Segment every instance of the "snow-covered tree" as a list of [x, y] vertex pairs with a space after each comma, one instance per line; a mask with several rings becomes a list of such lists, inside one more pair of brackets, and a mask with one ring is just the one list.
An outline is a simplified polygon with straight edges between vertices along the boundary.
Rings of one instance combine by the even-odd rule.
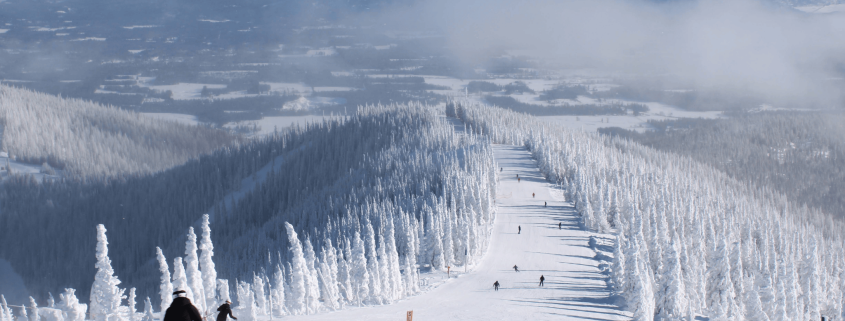
[[66, 321], [80, 321], [84, 320], [87, 310], [87, 306], [84, 304], [80, 304], [75, 294], [75, 289], [70, 288], [66, 288], [63, 293], [60, 294], [60, 301], [58, 305], [58, 308], [63, 311], [64, 316]]
[[172, 276], [173, 279], [172, 282], [174, 290], [181, 290], [186, 291], [186, 297], [192, 302], [194, 302], [194, 295], [191, 288], [190, 288], [184, 266], [181, 257], [175, 257], [174, 260], [174, 272]]
[[203, 287], [205, 294], [206, 305], [210, 308], [216, 303], [216, 285], [217, 275], [215, 265], [212, 259], [214, 254], [213, 251], [214, 248], [211, 239], [211, 232], [209, 218], [209, 214], [204, 214], [202, 218], [202, 238], [199, 245], [199, 249], [202, 251], [200, 257], [200, 266], [203, 282]]
[[156, 254], [161, 274], [161, 279], [159, 288], [160, 300], [161, 300], [160, 311], [163, 312], [169, 307], [172, 301], [173, 285], [171, 282], [171, 276], [168, 265], [162, 251], [159, 247], [156, 247]]
[[106, 229], [101, 223], [97, 228], [96, 266], [97, 270], [90, 294], [90, 310], [91, 317], [95, 320], [101, 321], [112, 320], [112, 318], [119, 318], [118, 309], [121, 304], [122, 291], [116, 286], [121, 283], [114, 274], [108, 254], [108, 243], [106, 235]]
[[29, 319], [27, 320], [32, 321], [40, 321], [40, 320], [39, 310], [37, 304], [34, 298], [30, 296], [29, 299], [29, 304], [28, 308], [30, 309]]
[[285, 225], [290, 246], [291, 259], [290, 264], [291, 281], [290, 286], [291, 295], [287, 296], [287, 305], [291, 313], [295, 315], [299, 315], [308, 313], [306, 302], [307, 292], [307, 279], [310, 278], [302, 247], [297, 235], [292, 225], [286, 223]]
[[208, 313], [208, 310], [206, 306], [205, 294], [202, 275], [199, 269], [199, 259], [197, 253], [197, 238], [195, 233], [193, 227], [189, 227], [187, 238], [185, 251], [186, 277], [188, 282], [188, 286], [191, 290], [192, 294], [191, 300], [200, 312], [202, 314]]

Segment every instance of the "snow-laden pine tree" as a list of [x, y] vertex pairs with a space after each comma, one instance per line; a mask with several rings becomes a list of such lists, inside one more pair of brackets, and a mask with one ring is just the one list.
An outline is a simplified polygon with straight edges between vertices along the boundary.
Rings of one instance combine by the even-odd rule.
[[136, 314], [137, 313], [136, 308], [136, 288], [133, 287], [129, 289], [129, 294], [127, 300], [128, 314], [128, 318], [126, 318], [130, 321], [137, 321]]
[[81, 304], [75, 294], [75, 289], [70, 288], [66, 288], [63, 293], [60, 294], [60, 301], [57, 307], [62, 311], [66, 321], [83, 321], [85, 317], [87, 311], [87, 307], [85, 304]]
[[306, 290], [306, 296], [305, 300], [309, 315], [310, 314], [317, 313], [320, 307], [320, 290], [319, 279], [316, 267], [317, 261], [316, 255], [309, 237], [305, 235], [303, 245], [304, 257], [306, 265], [306, 276], [305, 280]]
[[205, 294], [202, 275], [199, 269], [199, 259], [197, 253], [197, 238], [195, 233], [193, 227], [189, 227], [187, 238], [185, 251], [186, 277], [190, 288], [193, 294], [191, 298], [192, 302], [203, 315], [209, 312], [206, 306]]
[[141, 319], [143, 321], [154, 321], [155, 319], [153, 312], [152, 301], [151, 303], [150, 297], [146, 297], [145, 301], [144, 302], [144, 310], [143, 315]]
[[217, 288], [216, 293], [218, 294], [218, 298], [220, 302], [224, 302], [232, 300], [230, 298], [228, 280], [224, 279], [218, 279], [217, 282]]
[[97, 227], [96, 266], [97, 270], [90, 294], [90, 307], [89, 311], [92, 319], [100, 321], [109, 321], [121, 319], [118, 313], [121, 302], [122, 291], [116, 286], [121, 283], [115, 275], [111, 265], [111, 261], [108, 256], [108, 243], [106, 235], [106, 229], [101, 223]]
[[377, 255], [375, 237], [375, 233], [371, 223], [368, 218], [365, 225], [366, 233], [364, 237], [366, 252], [365, 254], [367, 263], [366, 268], [369, 274], [369, 283], [368, 287], [369, 291], [368, 295], [369, 303], [376, 304], [382, 304], [381, 278]]
[[286, 299], [285, 296], [285, 289], [286, 285], [285, 278], [285, 273], [283, 269], [280, 264], [277, 264], [275, 270], [273, 274], [273, 285], [271, 289], [271, 295], [273, 304], [271, 312], [275, 315], [280, 315], [282, 316], [287, 315], [287, 310], [285, 306]]
[[289, 250], [291, 255], [290, 262], [291, 266], [289, 270], [291, 274], [290, 290], [292, 294], [287, 296], [287, 306], [292, 315], [300, 315], [308, 313], [306, 300], [307, 294], [307, 279], [310, 279], [309, 273], [302, 246], [292, 225], [287, 222], [285, 225], [290, 246]]
[[688, 309], [690, 308], [686, 293], [685, 284], [680, 258], [675, 241], [667, 246], [665, 269], [665, 274], [660, 277], [660, 286], [657, 291], [658, 297], [656, 309], [657, 315], [656, 319], [663, 320], [678, 320], [689, 315]]
[[195, 302], [193, 292], [189, 285], [184, 265], [182, 261], [182, 257], [175, 257], [174, 260], [174, 272], [172, 278], [173, 289], [177, 291], [181, 290], [186, 291], [186, 296], [191, 302]]
[[254, 294], [256, 309], [256, 315], [260, 316], [267, 315], [267, 298], [265, 294], [265, 285], [263, 275], [253, 274], [253, 278], [252, 287]]
[[8, 311], [9, 307], [8, 306], [4, 296], [0, 294], [0, 320], [5, 321], [12, 321], [12, 319], [9, 312]]
[[211, 234], [210, 223], [208, 214], [204, 214], [202, 218], [202, 237], [198, 248], [201, 250], [200, 261], [200, 266], [203, 282], [203, 288], [205, 292], [205, 298], [206, 306], [211, 310], [217, 302], [216, 301], [216, 287], [217, 275], [215, 265], [212, 259], [214, 254], [213, 251], [214, 247], [211, 238]]
[[29, 299], [29, 306], [27, 307], [30, 311], [29, 317], [28, 321], [40, 321], [40, 319], [39, 310], [36, 302], [34, 298], [30, 296]]
[[256, 312], [257, 308], [255, 304], [254, 292], [252, 290], [250, 284], [244, 281], [240, 281], [237, 285], [238, 307], [237, 307], [240, 312], [241, 316], [238, 318], [244, 318], [244, 321], [258, 321], [258, 316]]
[[352, 302], [360, 306], [363, 302], [369, 300], [369, 286], [371, 277], [368, 271], [368, 264], [366, 256], [364, 243], [361, 238], [360, 234], [356, 231], [352, 239], [351, 257], [349, 259], [349, 268], [351, 271], [351, 286], [355, 301]]
[[819, 258], [818, 251], [818, 245], [815, 236], [810, 236], [810, 242], [803, 260], [803, 265], [801, 273], [802, 287], [802, 297], [805, 307], [803, 312], [805, 320], [820, 320], [820, 294], [821, 290]]
[[171, 282], [171, 276], [168, 265], [162, 251], [159, 247], [156, 247], [156, 254], [161, 274], [161, 279], [159, 288], [160, 302], [160, 308], [162, 313], [169, 307], [172, 301], [173, 285]]
[[744, 316], [748, 320], [753, 320], [768, 321], [770, 320], [768, 316], [765, 312], [757, 290], [754, 285], [755, 281], [755, 276], [752, 275], [744, 278], [745, 286], [745, 303], [744, 305], [746, 310]]

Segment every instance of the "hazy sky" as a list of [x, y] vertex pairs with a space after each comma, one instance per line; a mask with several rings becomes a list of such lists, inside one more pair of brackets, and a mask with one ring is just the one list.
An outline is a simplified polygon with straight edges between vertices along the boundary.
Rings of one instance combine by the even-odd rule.
[[380, 17], [390, 26], [414, 29], [435, 29], [447, 34], [451, 50], [467, 64], [474, 64], [508, 50], [517, 54], [529, 55], [563, 68], [582, 69], [588, 68], [615, 75], [633, 75], [656, 76], [683, 87], [750, 93], [783, 103], [810, 102], [825, 105], [838, 104], [843, 83], [840, 78], [845, 57], [845, 15], [808, 14], [754, 0], [720, 0], [659, 3], [621, 0], [525, 1], [486, 0], [432, 0], [420, 2], [413, 7], [396, 8]]

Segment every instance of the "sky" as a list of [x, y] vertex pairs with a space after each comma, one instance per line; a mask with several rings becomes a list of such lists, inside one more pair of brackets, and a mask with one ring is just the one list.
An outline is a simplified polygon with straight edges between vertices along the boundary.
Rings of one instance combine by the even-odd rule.
[[466, 64], [474, 64], [507, 54], [529, 56], [557, 69], [587, 70], [617, 77], [642, 77], [660, 82], [666, 87], [715, 90], [727, 93], [747, 93], [785, 104], [813, 105], [825, 108], [841, 104], [845, 58], [845, 20], [841, 14], [810, 14], [758, 0], [728, 0], [661, 2], [626, 0], [513, 1], [497, 0], [433, 0], [398, 6], [379, 12], [377, 19], [382, 19], [384, 27], [414, 30], [437, 30], [447, 37], [450, 50]]

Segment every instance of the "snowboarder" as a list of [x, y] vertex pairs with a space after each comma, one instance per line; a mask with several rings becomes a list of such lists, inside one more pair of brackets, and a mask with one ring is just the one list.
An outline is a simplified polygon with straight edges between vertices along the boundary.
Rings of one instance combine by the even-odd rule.
[[521, 234], [521, 226], [518, 226], [518, 234]]
[[559, 222], [559, 230], [563, 229], [562, 228], [562, 222]]
[[237, 320], [237, 318], [232, 315], [232, 311], [230, 307], [231, 301], [227, 300], [225, 303], [220, 306], [217, 310], [219, 313], [217, 317], [217, 321], [225, 321], [227, 320], [227, 316], [233, 318], [231, 319]]
[[187, 294], [185, 290], [178, 290], [172, 293], [175, 297], [170, 306], [166, 311], [162, 321], [203, 321], [202, 317], [197, 309], [186, 296]]
[[519, 272], [517, 265], [514, 265], [513, 269], [517, 272]]
[[545, 279], [543, 275], [541, 275], [540, 280], [539, 286], [542, 287], [544, 284], [544, 279]]
[[494, 285], [495, 292], [496, 291], [498, 291], [499, 285], [500, 285], [498, 281], [495, 281], [493, 285]]

